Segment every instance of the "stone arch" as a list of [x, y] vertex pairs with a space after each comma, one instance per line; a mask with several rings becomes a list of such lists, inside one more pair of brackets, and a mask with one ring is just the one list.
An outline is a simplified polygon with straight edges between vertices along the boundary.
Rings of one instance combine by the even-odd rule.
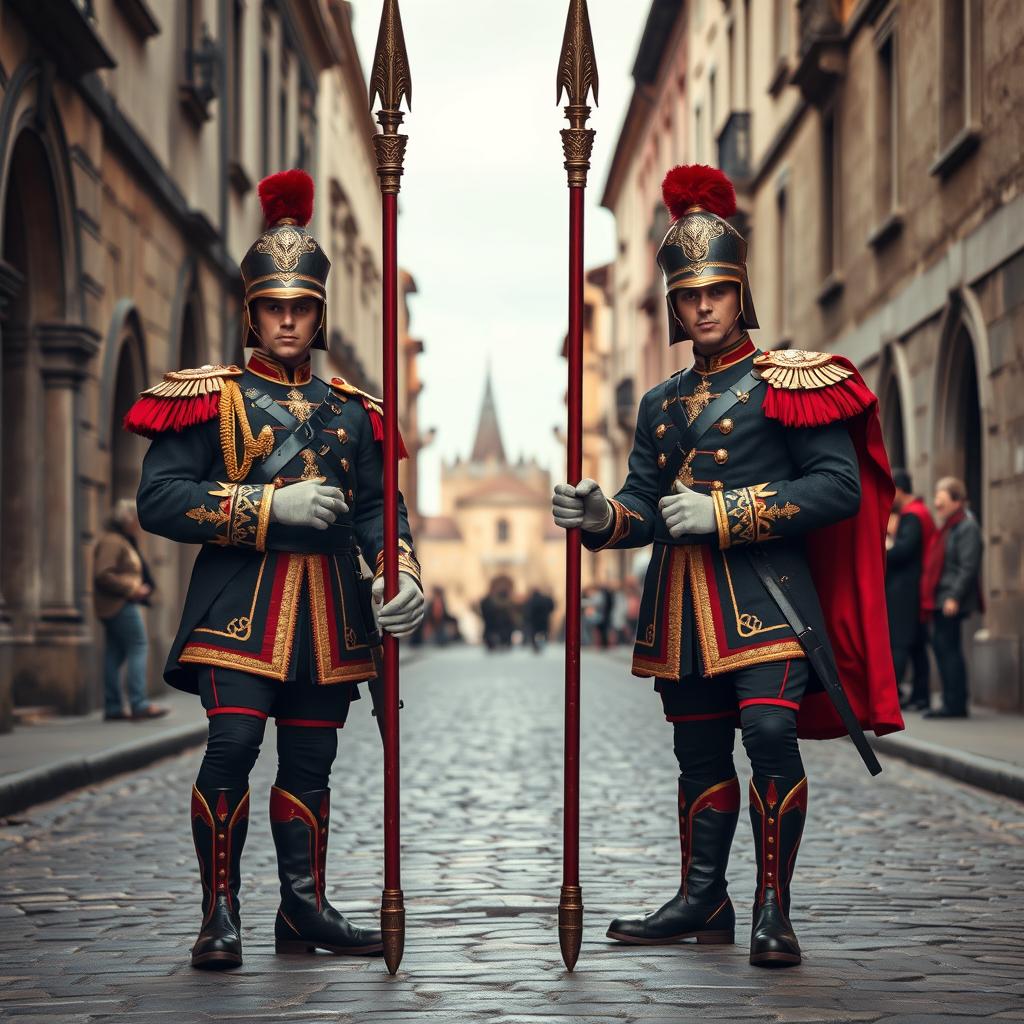
[[983, 524], [987, 502], [988, 472], [985, 440], [993, 406], [987, 334], [977, 299], [968, 287], [951, 294], [942, 319], [932, 405], [932, 484], [942, 476], [951, 475], [962, 478], [967, 485], [972, 508]]
[[183, 265], [179, 273], [169, 333], [171, 344], [169, 369], [199, 366], [213, 361], [207, 334], [203, 298], [197, 263], [194, 257], [190, 256]]
[[891, 340], [884, 346], [879, 366], [876, 386], [883, 435], [891, 466], [912, 470], [919, 456], [914, 427], [911, 378], [905, 352], [897, 340]]
[[148, 384], [145, 337], [140, 317], [131, 300], [123, 299], [117, 303], [108, 333], [101, 379], [100, 427], [100, 447], [109, 453], [110, 463], [108, 507], [121, 498], [134, 498], [137, 491], [142, 461], [146, 447], [145, 440], [121, 428], [124, 416], [139, 394]]

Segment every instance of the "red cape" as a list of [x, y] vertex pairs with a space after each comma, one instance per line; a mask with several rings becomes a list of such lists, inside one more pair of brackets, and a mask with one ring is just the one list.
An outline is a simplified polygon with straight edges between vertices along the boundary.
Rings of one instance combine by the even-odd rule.
[[[852, 377], [822, 389], [789, 391], [768, 386], [763, 408], [765, 415], [792, 427], [812, 427], [843, 421], [857, 450], [861, 482], [861, 503], [858, 515], [807, 534], [808, 559], [844, 689], [861, 726], [879, 736], [904, 729], [891, 653], [884, 588], [886, 528], [895, 490], [878, 420], [878, 399], [867, 387], [851, 362], [835, 355], [832, 362], [851, 371]], [[798, 717], [798, 733], [802, 738], [825, 739], [846, 735], [846, 730], [825, 692], [813, 692], [804, 697]]]

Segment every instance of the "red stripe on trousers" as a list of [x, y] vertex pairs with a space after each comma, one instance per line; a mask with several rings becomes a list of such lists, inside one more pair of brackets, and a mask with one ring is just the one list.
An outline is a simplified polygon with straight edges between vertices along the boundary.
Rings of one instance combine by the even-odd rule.
[[795, 702], [777, 698], [755, 698], [741, 701], [739, 705], [741, 710], [746, 707], [754, 705], [765, 705], [785, 707], [797, 711], [800, 709], [800, 705]]
[[341, 722], [321, 720], [291, 719], [287, 719], [277, 718], [276, 722], [278, 726], [283, 726], [334, 728], [343, 728], [345, 723]]
[[250, 708], [224, 706], [207, 710], [208, 717], [223, 714], [235, 714], [246, 715], [259, 718], [265, 720], [269, 717], [266, 713]]

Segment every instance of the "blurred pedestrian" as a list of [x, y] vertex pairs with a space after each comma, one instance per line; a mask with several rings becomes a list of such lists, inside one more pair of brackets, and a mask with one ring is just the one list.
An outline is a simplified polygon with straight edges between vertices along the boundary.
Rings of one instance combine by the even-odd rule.
[[448, 622], [450, 618], [447, 608], [445, 594], [443, 588], [439, 586], [433, 586], [429, 599], [422, 629], [424, 638], [436, 646], [445, 646], [448, 640]]
[[[153, 591], [153, 581], [138, 544], [141, 531], [134, 500], [121, 498], [115, 505], [105, 530], [97, 540], [94, 550], [94, 607], [105, 633], [104, 676], [104, 720], [111, 721], [153, 719], [167, 714], [168, 709], [150, 702], [147, 693], [148, 637], [140, 605], [146, 604]], [[126, 669], [126, 687], [130, 711], [124, 711], [121, 687], [122, 669]]]
[[525, 602], [523, 612], [523, 625], [526, 638], [535, 652], [540, 653], [548, 639], [550, 628], [550, 618], [554, 608], [554, 602], [550, 596], [538, 588], [534, 588]]
[[894, 530], [887, 539], [886, 596], [894, 666], [897, 682], [902, 680], [908, 664], [912, 665], [913, 677], [912, 691], [900, 702], [903, 708], [922, 710], [929, 706], [929, 665], [927, 649], [927, 617], [923, 612], [921, 596], [921, 579], [925, 554], [935, 533], [934, 521], [923, 499], [914, 495], [911, 477], [905, 469], [897, 468], [892, 472], [896, 490], [893, 505]]
[[962, 625], [966, 617], [982, 609], [980, 576], [983, 541], [978, 522], [967, 506], [966, 484], [955, 477], [946, 477], [937, 482], [934, 502], [936, 514], [941, 525], [931, 542], [926, 556], [922, 580], [922, 602], [931, 619], [931, 639], [942, 682], [943, 703], [941, 708], [924, 712], [926, 718], [963, 718], [968, 716], [968, 688], [967, 671], [962, 649]]

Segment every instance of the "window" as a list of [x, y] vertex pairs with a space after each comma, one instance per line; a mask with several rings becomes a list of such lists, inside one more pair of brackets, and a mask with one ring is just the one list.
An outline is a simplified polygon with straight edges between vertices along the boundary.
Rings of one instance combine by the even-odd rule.
[[790, 18], [789, 3], [785, 0], [773, 0], [773, 34], [775, 59], [777, 64], [783, 64], [788, 62], [790, 51]]
[[278, 129], [279, 133], [278, 146], [278, 157], [280, 166], [285, 168], [288, 164], [289, 137], [288, 130], [288, 95], [289, 61], [287, 51], [282, 51], [278, 105]]
[[715, 69], [711, 69], [709, 76], [709, 126], [713, 136], [717, 127], [717, 74]]
[[790, 265], [791, 249], [789, 242], [790, 222], [786, 184], [784, 180], [778, 188], [776, 199], [777, 227], [776, 234], [776, 309], [777, 341], [781, 342], [788, 339], [790, 324], [790, 299], [791, 269]]
[[231, 48], [232, 60], [230, 73], [231, 77], [231, 119], [232, 145], [236, 161], [241, 158], [242, 146], [243, 88], [244, 76], [243, 72], [244, 44], [244, 0], [232, 0]]
[[821, 223], [822, 227], [821, 250], [821, 275], [826, 281], [835, 274], [839, 261], [840, 231], [840, 165], [840, 157], [836, 113], [834, 109], [823, 114], [821, 138]]
[[496, 524], [496, 538], [498, 543], [508, 543], [510, 536], [510, 530], [508, 521], [505, 519], [499, 519]]
[[933, 174], [945, 175], [952, 172], [966, 156], [975, 149], [979, 140], [981, 85], [981, 0], [941, 0], [939, 25], [940, 35], [939, 124], [938, 157], [931, 170]]
[[876, 246], [891, 237], [891, 222], [899, 205], [899, 156], [900, 100], [897, 57], [897, 37], [891, 21], [876, 38], [875, 153], [875, 205], [876, 233], [870, 240]]
[[695, 163], [704, 163], [704, 137], [703, 114], [702, 106], [698, 105], [695, 109], [694, 116], [694, 143]]
[[261, 52], [260, 81], [260, 116], [261, 120], [260, 143], [260, 155], [261, 173], [264, 177], [270, 173], [270, 78], [270, 53], [264, 45]]

